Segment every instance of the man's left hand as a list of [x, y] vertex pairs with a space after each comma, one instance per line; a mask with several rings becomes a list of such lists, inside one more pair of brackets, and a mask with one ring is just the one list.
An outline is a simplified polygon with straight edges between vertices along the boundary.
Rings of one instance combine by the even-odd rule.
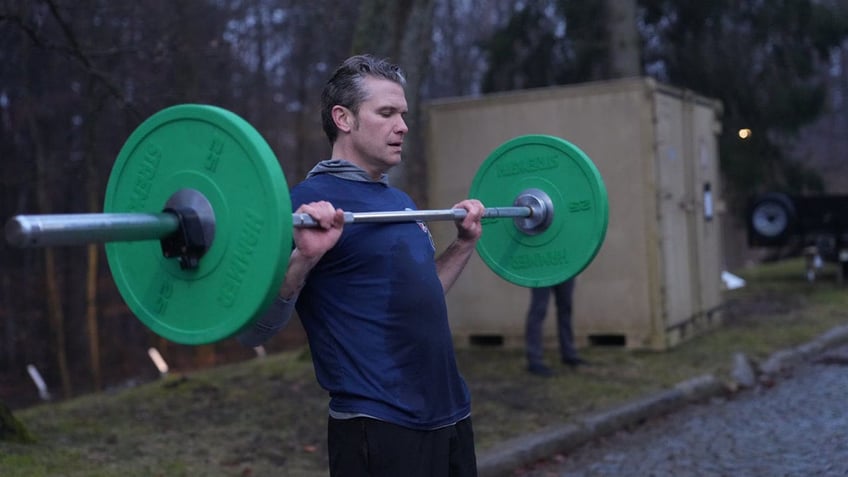
[[476, 241], [480, 238], [482, 231], [481, 219], [485, 210], [483, 205], [478, 199], [466, 199], [454, 205], [453, 208], [461, 208], [467, 210], [467, 216], [460, 221], [458, 219], [456, 222], [458, 233], [457, 237], [461, 240]]

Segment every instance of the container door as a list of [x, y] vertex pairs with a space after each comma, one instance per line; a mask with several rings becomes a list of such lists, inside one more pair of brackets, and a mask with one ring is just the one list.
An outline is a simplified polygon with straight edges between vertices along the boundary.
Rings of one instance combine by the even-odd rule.
[[679, 97], [659, 93], [655, 95], [657, 147], [657, 164], [658, 186], [657, 194], [659, 231], [661, 282], [661, 298], [664, 305], [665, 333], [672, 333], [677, 328], [684, 325], [692, 315], [698, 300], [696, 289], [697, 266], [696, 260], [694, 231], [690, 219], [693, 206], [692, 181], [692, 162], [689, 156], [690, 149], [686, 137], [687, 127], [685, 109]]
[[702, 104], [694, 104], [690, 115], [692, 156], [695, 160], [692, 177], [692, 189], [696, 193], [692, 218], [694, 229], [695, 248], [697, 263], [697, 288], [699, 301], [696, 310], [700, 322], [711, 322], [710, 312], [720, 306], [721, 298], [722, 243], [721, 234], [722, 214], [717, 209], [721, 191], [718, 158], [717, 132], [718, 127], [714, 107]]

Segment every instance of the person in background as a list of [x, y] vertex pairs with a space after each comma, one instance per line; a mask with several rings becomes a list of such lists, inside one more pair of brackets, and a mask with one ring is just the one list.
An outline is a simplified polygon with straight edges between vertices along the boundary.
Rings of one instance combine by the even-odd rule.
[[452, 207], [467, 209], [466, 218], [456, 221], [457, 237], [438, 258], [429, 230], [423, 222], [370, 223], [344, 223], [343, 210], [354, 212], [393, 211], [416, 208], [409, 196], [388, 184], [387, 172], [401, 162], [401, 152], [407, 128], [404, 118], [407, 112], [403, 74], [397, 66], [367, 54], [348, 58], [328, 80], [322, 94], [322, 124], [333, 150], [331, 158], [318, 163], [303, 181], [290, 190], [297, 213], [308, 213], [320, 226], [316, 228], [296, 228], [289, 266], [275, 304], [239, 340], [246, 346], [257, 346], [284, 327], [295, 306], [307, 334], [317, 380], [330, 395], [327, 440], [330, 476], [411, 477], [464, 477], [477, 475], [469, 391], [457, 365], [444, 297], [467, 263], [482, 232], [483, 205], [475, 199], [463, 200]]
[[588, 364], [577, 353], [574, 347], [572, 325], [572, 300], [576, 280], [572, 278], [559, 284], [548, 287], [531, 288], [531, 299], [526, 319], [525, 335], [527, 366], [528, 372], [543, 377], [553, 376], [553, 370], [544, 362], [543, 335], [543, 325], [551, 294], [555, 297], [560, 358], [562, 363], [573, 368]]

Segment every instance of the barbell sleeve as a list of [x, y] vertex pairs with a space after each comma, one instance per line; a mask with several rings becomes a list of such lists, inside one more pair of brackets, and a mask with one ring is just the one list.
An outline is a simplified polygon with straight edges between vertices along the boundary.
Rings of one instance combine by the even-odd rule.
[[[103, 213], [36, 215], [17, 215], [6, 221], [5, 232], [7, 242], [16, 247], [40, 247], [123, 241], [159, 240], [177, 231], [180, 226], [178, 216], [169, 212], [156, 213]], [[426, 221], [443, 220], [460, 220], [466, 216], [466, 209], [454, 209], [389, 211], [385, 212], [344, 212], [344, 224], [361, 223]], [[530, 217], [533, 212], [529, 206], [486, 208], [483, 217]], [[293, 227], [315, 227], [319, 225], [307, 213], [293, 213], [292, 221]]]
[[134, 241], [160, 239], [178, 230], [180, 221], [175, 214], [164, 212], [160, 213], [108, 213], [29, 215], [17, 215], [8, 220], [5, 226], [6, 242], [18, 247], [44, 247], [60, 245], [79, 245], [115, 241]]

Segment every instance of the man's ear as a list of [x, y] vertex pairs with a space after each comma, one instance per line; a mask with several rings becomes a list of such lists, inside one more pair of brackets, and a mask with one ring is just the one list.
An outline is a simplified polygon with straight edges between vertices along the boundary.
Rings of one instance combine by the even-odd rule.
[[337, 105], [332, 108], [331, 113], [337, 128], [343, 132], [349, 132], [354, 128], [355, 120], [353, 113], [347, 108], [343, 106]]

